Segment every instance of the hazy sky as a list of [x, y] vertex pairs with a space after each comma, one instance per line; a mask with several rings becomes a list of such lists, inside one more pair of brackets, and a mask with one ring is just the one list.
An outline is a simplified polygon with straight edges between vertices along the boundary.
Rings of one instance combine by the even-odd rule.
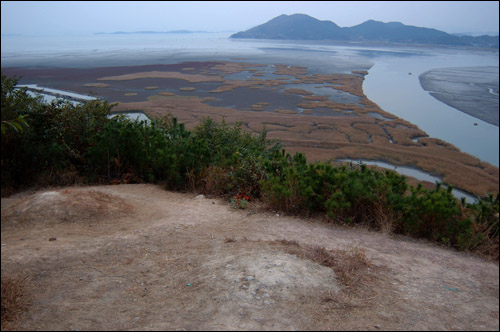
[[268, 1], [257, 2], [207, 1], [193, 2], [181, 1], [149, 2], [89, 1], [74, 2], [54, 1], [1, 1], [1, 34], [24, 34], [28, 35], [69, 33], [73, 34], [99, 32], [132, 31], [146, 30], [163, 31], [185, 29], [189, 30], [222, 31], [241, 31], [266, 22], [278, 15], [300, 13], [307, 14], [321, 20], [330, 20], [342, 27], [357, 25], [369, 19], [386, 22], [397, 21], [410, 25], [433, 28], [451, 33], [464, 32], [486, 32], [499, 31], [499, 1], [472, 1], [468, 2], [454, 1], [405, 2], [373, 1], [332, 1], [328, 2], [302, 1], [278, 2]]

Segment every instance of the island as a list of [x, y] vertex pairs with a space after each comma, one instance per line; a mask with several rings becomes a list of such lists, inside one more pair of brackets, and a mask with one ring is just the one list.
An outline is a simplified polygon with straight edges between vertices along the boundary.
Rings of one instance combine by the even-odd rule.
[[435, 29], [406, 25], [399, 22], [390, 22], [386, 23], [373, 20], [369, 20], [358, 25], [350, 27], [341, 27], [331, 21], [322, 21], [304, 14], [295, 14], [291, 15], [281, 15], [265, 23], [247, 30], [233, 34], [231, 38], [275, 39], [294, 40], [326, 40], [350, 42], [377, 43], [392, 43], [458, 46], [466, 47], [499, 48], [499, 36], [480, 36], [476, 37], [452, 35]]

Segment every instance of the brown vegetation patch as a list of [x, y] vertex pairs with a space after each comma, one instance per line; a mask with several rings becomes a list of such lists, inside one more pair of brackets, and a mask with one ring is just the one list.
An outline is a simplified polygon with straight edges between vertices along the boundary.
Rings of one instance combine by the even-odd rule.
[[279, 109], [275, 110], [276, 113], [285, 114], [297, 114], [297, 111], [293, 110], [288, 110]]
[[[336, 278], [344, 288], [342, 290], [345, 294], [344, 301], [349, 295], [353, 300], [356, 294], [363, 296], [365, 301], [364, 305], [368, 305], [370, 296], [374, 298], [377, 292], [375, 290], [377, 283], [381, 281], [379, 276], [380, 268], [378, 268], [368, 259], [364, 250], [355, 247], [348, 250], [328, 250], [321, 246], [307, 245], [301, 245], [296, 241], [283, 239], [270, 242], [271, 244], [288, 253], [332, 269], [335, 273]], [[329, 297], [332, 302], [334, 297]], [[335, 295], [338, 298], [340, 294]]]
[[261, 64], [256, 64], [229, 62], [223, 62], [211, 67], [213, 68], [210, 69], [220, 71], [224, 75], [235, 73], [238, 73], [243, 71], [248, 70], [249, 67], [261, 67], [266, 66]]
[[185, 80], [191, 83], [210, 82], [221, 82], [225, 79], [218, 77], [201, 75], [199, 74], [186, 74], [178, 72], [156, 71], [151, 71], [149, 72], [142, 72], [120, 75], [104, 77], [99, 78], [96, 80], [114, 81], [131, 80], [147, 78], [172, 78]]
[[175, 93], [171, 92], [159, 92], [158, 95], [167, 96], [177, 96]]
[[181, 100], [197, 98], [196, 96], [181, 96], [173, 94], [174, 95], [169, 95], [168, 92], [166, 93], [160, 93], [156, 95], [150, 96], [147, 97], [147, 100], [152, 101], [170, 100], [173, 99], [181, 99]]
[[258, 104], [253, 104], [255, 105], [251, 105], [252, 110], [257, 111], [261, 111], [265, 110], [262, 108], [265, 106]]
[[350, 71], [354, 74], [358, 74], [364, 76], [368, 74], [368, 71], [364, 70], [352, 70], [354, 71]]
[[132, 92], [128, 93], [125, 93], [124, 96], [136, 96], [139, 94], [137, 93]]
[[146, 90], [155, 90], [159, 89], [159, 86], [147, 86], [143, 88]]
[[197, 89], [193, 87], [184, 87], [179, 89], [181, 91], [194, 91]]
[[28, 289], [29, 282], [27, 277], [5, 277], [2, 270], [1, 285], [1, 331], [13, 330], [17, 330], [19, 322], [19, 318], [21, 314], [28, 309], [29, 300]]
[[293, 94], [297, 94], [305, 96], [309, 96], [314, 94], [313, 93], [302, 89], [295, 89], [291, 88], [293, 89], [286, 89], [285, 92]]
[[89, 83], [82, 85], [85, 87], [100, 87], [102, 88], [111, 86], [109, 85], [111, 84], [102, 83]]
[[307, 67], [297, 66], [292, 66], [280, 64], [275, 64], [275, 68], [276, 68], [273, 73], [275, 75], [282, 75], [295, 76], [306, 75], [307, 73]]
[[305, 101], [306, 100], [317, 101], [325, 101], [329, 100], [329, 98], [324, 96], [321, 96], [312, 95], [308, 96], [304, 96]]
[[103, 218], [125, 216], [132, 212], [132, 208], [123, 199], [100, 192], [91, 190], [83, 196], [78, 190], [70, 189], [48, 191], [42, 192], [32, 196], [27, 196], [15, 205], [2, 210], [2, 228], [13, 223], [15, 224], [30, 225], [33, 220], [42, 220], [46, 223], [80, 223], [93, 222]]

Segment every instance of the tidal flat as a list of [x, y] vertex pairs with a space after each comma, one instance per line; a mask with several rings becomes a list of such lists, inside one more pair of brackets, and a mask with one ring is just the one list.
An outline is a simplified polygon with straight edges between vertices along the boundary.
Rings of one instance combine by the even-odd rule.
[[344, 159], [378, 160], [401, 166], [413, 166], [442, 178], [444, 182], [479, 196], [498, 191], [499, 177], [498, 168], [460, 150], [454, 146], [437, 138], [433, 138], [413, 124], [383, 110], [364, 95], [362, 85], [367, 71], [354, 69], [337, 73], [322, 74], [305, 66], [288, 65], [277, 63], [257, 63], [240, 61], [202, 61], [157, 65], [86, 68], [6, 68], [2, 70], [8, 75], [22, 75], [21, 84], [37, 84], [41, 86], [97, 96], [119, 104], [112, 110], [118, 112], [141, 110], [151, 118], [172, 114], [191, 129], [207, 116], [217, 121], [224, 119], [227, 123], [241, 122], [243, 127], [253, 133], [260, 133], [265, 127], [268, 138], [280, 140], [289, 153], [304, 152], [310, 161], [322, 161]]
[[474, 117], [478, 118], [488, 123], [499, 126], [499, 67], [489, 66], [482, 66], [478, 67], [458, 67], [434, 69], [420, 74], [419, 79], [422, 87], [434, 97], [444, 103]]

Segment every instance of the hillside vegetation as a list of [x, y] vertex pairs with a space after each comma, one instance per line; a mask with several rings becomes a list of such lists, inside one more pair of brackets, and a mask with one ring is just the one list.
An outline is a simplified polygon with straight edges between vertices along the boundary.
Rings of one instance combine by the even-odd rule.
[[332, 21], [322, 21], [304, 14], [295, 14], [291, 15], [281, 15], [265, 23], [244, 31], [233, 34], [231, 38], [283, 39], [287, 40], [327, 40], [365, 42], [401, 43], [463, 46], [499, 48], [499, 37], [486, 35], [477, 37], [452, 35], [436, 29], [406, 25], [399, 22], [390, 22], [386, 23], [370, 20], [351, 27], [340, 27]]
[[249, 135], [237, 124], [217, 123], [207, 118], [190, 132], [172, 116], [155, 119], [150, 123], [127, 120], [122, 116], [109, 117], [113, 105], [98, 100], [75, 106], [61, 101], [45, 104], [38, 98], [32, 98], [22, 89], [14, 89], [17, 79], [2, 76], [2, 195], [31, 186], [125, 183], [157, 183], [174, 190], [189, 190], [230, 199], [236, 207], [243, 207], [251, 200], [264, 198], [271, 208], [294, 214], [323, 215], [333, 222], [368, 225], [372, 227], [429, 239], [462, 250], [467, 250], [498, 259], [498, 245], [499, 205], [498, 194], [485, 197], [472, 204], [457, 200], [451, 193], [452, 187], [445, 189], [439, 184], [432, 190], [410, 186], [404, 177], [392, 171], [377, 171], [362, 165], [335, 167], [328, 163], [309, 163], [302, 153], [291, 155], [281, 148], [279, 142], [267, 140], [265, 130], [258, 136]]

